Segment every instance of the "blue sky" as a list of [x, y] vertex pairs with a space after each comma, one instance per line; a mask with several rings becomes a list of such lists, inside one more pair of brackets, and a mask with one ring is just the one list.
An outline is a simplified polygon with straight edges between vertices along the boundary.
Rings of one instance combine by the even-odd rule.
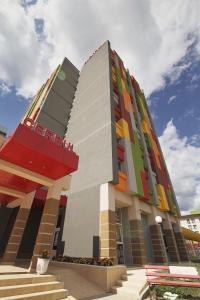
[[[137, 78], [147, 97], [157, 133], [160, 138], [160, 141], [177, 197], [182, 210], [200, 209], [200, 81], [200, 24], [199, 20], [200, 0], [170, 0], [166, 1], [154, 0], [112, 0], [108, 1], [50, 0], [1, 0], [0, 12], [0, 123], [8, 128], [9, 133], [17, 126], [27, 107], [31, 98], [65, 56], [79, 69], [92, 53], [106, 40], [110, 40], [112, 48], [116, 50], [131, 73]], [[166, 14], [166, 10], [171, 12]]]

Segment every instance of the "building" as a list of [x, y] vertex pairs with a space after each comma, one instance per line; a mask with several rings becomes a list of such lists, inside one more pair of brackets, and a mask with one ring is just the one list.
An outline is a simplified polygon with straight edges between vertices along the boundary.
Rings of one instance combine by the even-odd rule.
[[1, 145], [4, 141], [6, 137], [7, 133], [7, 129], [5, 127], [0, 124], [0, 147]]
[[200, 211], [191, 211], [190, 214], [182, 215], [180, 218], [180, 224], [183, 228], [183, 232], [185, 236], [186, 240], [186, 244], [189, 252], [191, 256], [196, 256], [194, 255], [200, 256], [200, 235], [199, 237], [200, 231]]
[[[14, 263], [18, 258], [31, 259], [33, 270], [36, 264], [37, 257], [41, 255], [42, 251], [46, 249], [51, 253], [62, 253], [64, 249], [64, 243], [62, 240], [62, 230], [65, 216], [66, 196], [62, 195], [62, 191], [70, 188], [71, 173], [77, 170], [78, 166], [78, 157], [73, 150], [73, 145], [63, 139], [67, 124], [67, 112], [70, 112], [74, 91], [73, 85], [77, 75], [75, 67], [65, 59], [43, 86], [33, 99], [27, 112], [14, 132], [6, 139], [6, 130], [1, 126], [0, 131], [0, 243], [0, 259], [5, 263]], [[73, 74], [70, 74], [71, 85], [70, 87], [67, 81], [71, 69]], [[67, 75], [64, 74], [67, 68]], [[58, 93], [62, 93], [62, 97]]]
[[40, 134], [51, 140], [53, 132], [69, 141], [66, 145], [68, 150], [74, 150], [79, 156], [79, 169], [72, 176], [70, 189], [67, 193], [67, 205], [63, 207], [62, 217], [55, 229], [59, 231], [59, 240], [63, 247], [56, 248], [57, 253], [75, 257], [110, 257], [117, 263], [129, 265], [136, 264], [140, 265], [149, 262], [157, 263], [187, 261], [188, 257], [184, 239], [179, 224], [180, 212], [158, 140], [153, 125], [144, 94], [136, 80], [124, 66], [123, 62], [107, 41], [86, 61], [80, 73], [66, 57], [62, 63], [55, 71], [33, 99], [22, 121], [30, 125]]
[[[143, 264], [147, 262], [163, 263], [168, 260], [175, 262], [188, 259], [184, 241], [179, 224], [179, 209], [162, 153], [153, 125], [144, 94], [135, 78], [129, 74], [118, 54], [112, 50], [108, 40], [94, 53], [84, 65], [81, 71], [66, 134], [66, 138], [74, 144], [74, 149], [80, 155], [79, 169], [72, 178], [71, 188], [69, 193], [64, 227], [63, 238], [66, 242], [65, 255], [80, 257], [90, 257], [95, 256], [112, 257], [116, 263], [135, 264]], [[159, 215], [163, 223], [157, 224], [155, 220]]]
[[190, 214], [182, 215], [180, 218], [180, 223], [182, 227], [189, 229], [197, 233], [200, 233], [200, 211], [191, 211], [191, 213]]

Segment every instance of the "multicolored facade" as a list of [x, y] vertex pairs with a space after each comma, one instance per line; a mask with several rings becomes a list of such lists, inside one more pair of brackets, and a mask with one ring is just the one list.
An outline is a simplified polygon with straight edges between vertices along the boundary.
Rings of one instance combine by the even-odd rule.
[[[119, 170], [119, 185], [116, 186], [120, 191], [127, 192], [132, 192], [145, 202], [156, 205], [163, 211], [170, 211], [175, 215], [177, 215], [179, 210], [175, 199], [173, 190], [158, 141], [147, 106], [146, 100], [144, 94], [141, 90], [138, 83], [134, 77], [129, 75], [128, 69], [126, 70], [122, 61], [115, 51], [112, 51], [111, 57], [112, 67], [112, 77], [114, 100], [116, 102], [115, 109], [116, 129], [117, 139], [121, 140], [126, 139], [126, 143], [125, 148], [128, 147], [131, 149], [132, 157], [132, 162], [127, 162], [126, 165], [132, 163], [133, 167], [133, 171], [129, 175]], [[118, 142], [118, 157], [120, 162], [124, 163], [124, 156], [119, 155], [123, 149]]]
[[[187, 260], [187, 254], [178, 219], [179, 210], [156, 133], [155, 133], [145, 97], [136, 80], [124, 66], [123, 62], [117, 53], [111, 49], [110, 43], [106, 42], [90, 57], [81, 70], [67, 131], [66, 136], [73, 144], [80, 157], [79, 171], [72, 178], [71, 189], [68, 196], [68, 201], [63, 238], [66, 236], [67, 241], [64, 253], [70, 256], [80, 256], [91, 257], [98, 248], [100, 257], [112, 257], [117, 263], [134, 264], [142, 264], [146, 262], [160, 262]], [[157, 216], [162, 217], [162, 224], [157, 224], [155, 220]]]
[[[110, 44], [107, 40], [86, 62], [80, 72], [65, 58], [63, 62], [55, 71], [33, 99], [22, 121], [28, 118], [50, 131], [43, 133], [47, 139], [52, 139], [52, 132], [70, 141], [79, 157], [79, 164], [78, 169], [72, 176], [70, 189], [67, 193], [67, 204], [64, 210], [62, 221], [56, 221], [63, 254], [74, 257], [110, 257], [117, 263], [129, 265], [141, 265], [148, 262], [152, 263], [175, 262], [188, 260], [186, 247], [179, 223], [179, 209], [162, 153], [153, 125], [144, 94], [136, 80], [124, 66], [123, 62], [117, 53], [111, 49]], [[162, 223], [157, 223], [157, 217], [161, 217]]]

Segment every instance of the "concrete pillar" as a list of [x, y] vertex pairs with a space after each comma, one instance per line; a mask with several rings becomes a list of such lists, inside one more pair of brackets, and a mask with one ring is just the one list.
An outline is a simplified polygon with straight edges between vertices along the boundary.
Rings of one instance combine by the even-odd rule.
[[132, 263], [136, 265], [142, 265], [146, 263], [147, 263], [147, 258], [144, 240], [144, 235], [142, 225], [139, 199], [135, 196], [133, 199], [133, 204], [132, 206], [128, 208], [129, 222], [130, 226], [131, 242], [132, 255], [133, 259]]
[[[149, 217], [150, 223], [150, 233], [152, 245], [153, 254], [155, 263], [165, 263], [168, 261], [167, 256], [166, 249], [163, 237], [161, 226], [155, 222], [155, 217], [159, 215], [159, 213], [153, 205], [151, 208], [152, 212], [150, 218]], [[161, 212], [160, 215], [163, 219], [163, 215]]]
[[27, 222], [32, 204], [35, 195], [35, 191], [26, 195], [25, 199], [21, 200], [22, 199], [19, 200], [20, 206], [16, 219], [7, 244], [3, 258], [3, 262], [8, 263], [8, 262], [14, 264], [14, 263], [16, 259], [21, 242], [23, 235]]
[[113, 258], [115, 264], [116, 262], [117, 264], [116, 237], [116, 230], [115, 209], [115, 190], [113, 186], [113, 185], [106, 183], [107, 184], [102, 184], [100, 187], [100, 235], [101, 239], [100, 248], [100, 255], [102, 258], [105, 257]]
[[58, 217], [59, 209], [59, 202], [61, 194], [61, 191], [69, 189], [71, 177], [70, 176], [66, 176], [56, 181], [55, 182], [52, 187], [49, 188], [46, 199], [40, 224], [33, 253], [31, 264], [31, 270], [35, 270], [36, 265], [37, 261], [37, 258], [40, 257], [43, 250], [47, 250], [48, 251], [50, 256], [51, 256], [53, 240]]
[[187, 249], [186, 245], [185, 240], [181, 231], [180, 225], [178, 219], [176, 224], [173, 224], [173, 228], [175, 237], [178, 250], [180, 258], [180, 261], [189, 261], [189, 258]]
[[176, 241], [173, 230], [172, 225], [169, 214], [166, 211], [165, 216], [165, 220], [163, 223], [163, 231], [165, 236], [165, 240], [167, 245], [167, 248], [168, 258], [170, 262], [180, 262], [180, 258], [177, 246]]

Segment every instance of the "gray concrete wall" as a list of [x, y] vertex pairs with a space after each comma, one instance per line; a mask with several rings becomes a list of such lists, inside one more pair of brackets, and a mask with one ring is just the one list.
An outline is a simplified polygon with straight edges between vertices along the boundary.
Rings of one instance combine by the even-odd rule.
[[65, 246], [64, 255], [76, 257], [93, 257], [93, 236], [99, 236], [100, 210], [100, 187], [96, 186], [83, 191], [71, 194], [68, 199], [66, 213], [65, 217], [65, 221], [62, 240], [65, 241]]
[[99, 188], [101, 184], [113, 181], [113, 164], [112, 141], [111, 97], [110, 71], [109, 56], [109, 43], [105, 42], [85, 64], [80, 74], [70, 119], [66, 136], [66, 140], [74, 144], [74, 150], [79, 156], [79, 164], [78, 171], [73, 174], [68, 199], [63, 237], [66, 243], [65, 254], [72, 256], [80, 256], [91, 257], [93, 248], [92, 245], [93, 235], [99, 235], [100, 218], [99, 220], [100, 210], [100, 201]]
[[112, 144], [112, 131], [111, 110], [110, 87], [109, 45], [107, 41], [90, 59], [84, 66], [81, 72], [75, 95], [75, 98], [66, 136], [67, 140], [74, 144], [74, 150], [80, 157], [78, 170], [72, 177], [71, 192], [75, 192], [113, 180]]
[[78, 79], [79, 72], [71, 62], [66, 58], [65, 58], [55, 79], [49, 91], [37, 117], [36, 121], [46, 128], [48, 128], [59, 135], [64, 137], [67, 127], [69, 117], [71, 110]]

